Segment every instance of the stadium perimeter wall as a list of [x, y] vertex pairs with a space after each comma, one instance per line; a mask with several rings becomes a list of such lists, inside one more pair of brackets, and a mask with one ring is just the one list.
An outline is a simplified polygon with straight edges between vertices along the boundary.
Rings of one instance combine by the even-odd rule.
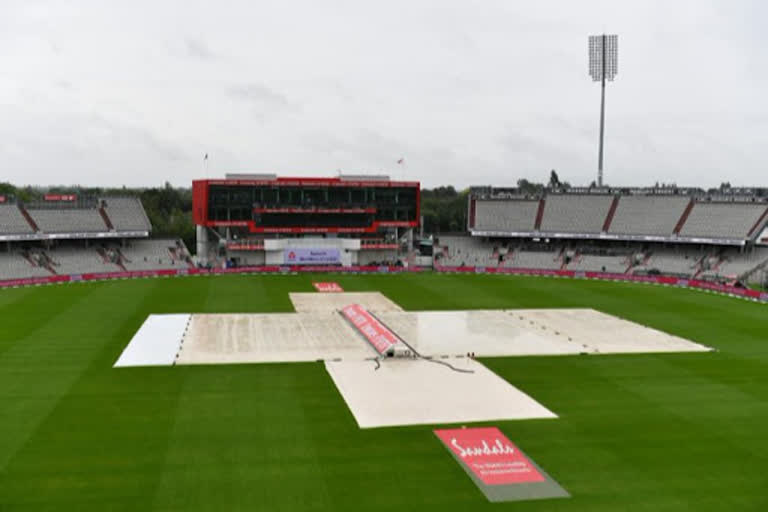
[[[225, 269], [170, 269], [80, 274], [76, 275], [58, 275], [41, 277], [0, 280], [0, 288], [88, 281], [135, 278], [230, 274], [267, 273], [277, 274], [298, 273], [345, 273], [349, 274], [364, 273], [408, 273], [423, 272], [421, 268], [410, 268], [391, 266], [359, 266], [355, 267], [313, 266], [256, 266]], [[768, 303], [768, 292], [719, 284], [707, 281], [666, 276], [643, 276], [585, 271], [534, 269], [465, 266], [463, 267], [435, 267], [435, 271], [441, 273], [486, 274], [506, 274], [620, 281], [656, 284], [689, 288], [719, 293], [751, 300]]]

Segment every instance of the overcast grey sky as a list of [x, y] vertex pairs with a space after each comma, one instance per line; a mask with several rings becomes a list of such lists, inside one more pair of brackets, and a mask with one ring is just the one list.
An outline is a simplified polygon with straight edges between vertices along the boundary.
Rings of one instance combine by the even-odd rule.
[[[544, 181], [552, 167], [573, 184], [588, 184], [596, 175], [600, 88], [587, 74], [587, 35], [604, 32], [619, 34], [619, 76], [608, 88], [606, 128], [606, 183], [620, 185], [651, 184], [656, 181], [711, 185], [723, 182], [768, 186], [765, 163], [768, 156], [768, 35], [768, 3], [760, 1], [416, 1], [141, 1], [66, 1], [0, 0], [0, 180], [23, 184], [158, 185], [167, 180], [178, 186], [204, 176], [203, 155], [209, 153], [208, 175], [219, 176], [226, 172], [274, 172], [285, 175], [334, 175], [338, 168], [347, 173], [380, 172], [422, 181], [424, 185], [514, 184], [519, 177]], [[406, 166], [394, 163], [405, 156]]]

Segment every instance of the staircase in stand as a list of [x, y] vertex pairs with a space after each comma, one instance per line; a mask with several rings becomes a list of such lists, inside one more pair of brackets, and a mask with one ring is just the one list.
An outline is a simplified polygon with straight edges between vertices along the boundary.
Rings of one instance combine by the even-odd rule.
[[626, 266], [626, 268], [624, 272], [624, 274], [630, 274], [634, 273], [632, 272], [634, 268], [634, 255], [630, 255], [624, 262]]
[[114, 227], [104, 207], [103, 206], [98, 209], [98, 210], [105, 224], [110, 231], [114, 231]]
[[122, 252], [121, 249], [117, 248], [118, 249], [115, 249], [119, 257], [118, 261], [122, 264], [125, 262], [131, 263], [131, 260], [126, 257], [125, 256]]
[[607, 233], [609, 230], [611, 225], [620, 200], [619, 196], [614, 196], [613, 200], [610, 207], [606, 217], [602, 228], [602, 232]]
[[568, 270], [568, 264], [574, 261], [580, 262], [584, 260], [584, 256], [575, 252], [573, 254], [573, 260], [570, 262], [565, 260], [568, 254], [564, 247], [560, 257], [560, 270]]
[[691, 199], [685, 209], [677, 223], [672, 233], [678, 236], [689, 216], [691, 212], [694, 207], [695, 203], [694, 199]]
[[23, 205], [19, 204], [18, 207], [22, 215], [33, 230], [35, 232], [39, 232], [40, 230], [38, 226], [29, 213]]
[[30, 265], [31, 266], [36, 267], [38, 266], [31, 257], [28, 251], [27, 252], [26, 250], [22, 252], [22, 256]]
[[38, 265], [48, 270], [53, 276], [58, 274], [53, 266], [55, 262], [53, 260], [47, 253], [43, 251], [39, 254], [43, 260], [43, 265]]
[[110, 263], [109, 259], [104, 248], [100, 247], [96, 249], [97, 253], [99, 254], [101, 258], [103, 263], [107, 264]]
[[115, 265], [123, 271], [127, 271], [126, 267], [125, 267], [120, 259], [121, 257], [118, 251], [118, 261], [112, 262], [109, 257], [106, 250], [103, 248], [97, 248], [97, 252], [101, 258], [103, 263], [107, 265], [111, 264]]
[[538, 231], [541, 225], [544, 213], [546, 200], [543, 197], [539, 202], [537, 213], [535, 221], [534, 229]]
[[754, 234], [755, 235], [760, 234], [756, 232], [762, 227], [764, 223], [768, 218], [768, 207], [767, 207], [761, 216], [755, 223], [750, 230], [747, 236], [748, 238], [752, 238]]

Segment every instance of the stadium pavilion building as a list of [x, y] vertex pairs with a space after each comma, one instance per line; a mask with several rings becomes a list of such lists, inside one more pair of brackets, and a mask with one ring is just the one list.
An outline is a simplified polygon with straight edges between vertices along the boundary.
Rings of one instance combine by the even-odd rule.
[[399, 256], [411, 247], [414, 228], [419, 226], [420, 182], [393, 181], [383, 176], [359, 176], [343, 175], [332, 178], [306, 178], [278, 177], [274, 175], [230, 174], [224, 179], [194, 180], [193, 185], [193, 219], [197, 227], [197, 256], [203, 264], [239, 266], [270, 265], [320, 265], [359, 266], [401, 263]]

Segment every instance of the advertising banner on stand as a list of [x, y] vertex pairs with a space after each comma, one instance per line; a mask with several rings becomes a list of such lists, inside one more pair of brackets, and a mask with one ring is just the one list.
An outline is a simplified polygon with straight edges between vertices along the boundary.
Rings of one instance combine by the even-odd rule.
[[318, 248], [314, 249], [298, 248], [289, 248], [284, 250], [284, 263], [288, 265], [310, 265], [337, 264], [341, 263], [340, 256], [340, 252], [338, 248]]

